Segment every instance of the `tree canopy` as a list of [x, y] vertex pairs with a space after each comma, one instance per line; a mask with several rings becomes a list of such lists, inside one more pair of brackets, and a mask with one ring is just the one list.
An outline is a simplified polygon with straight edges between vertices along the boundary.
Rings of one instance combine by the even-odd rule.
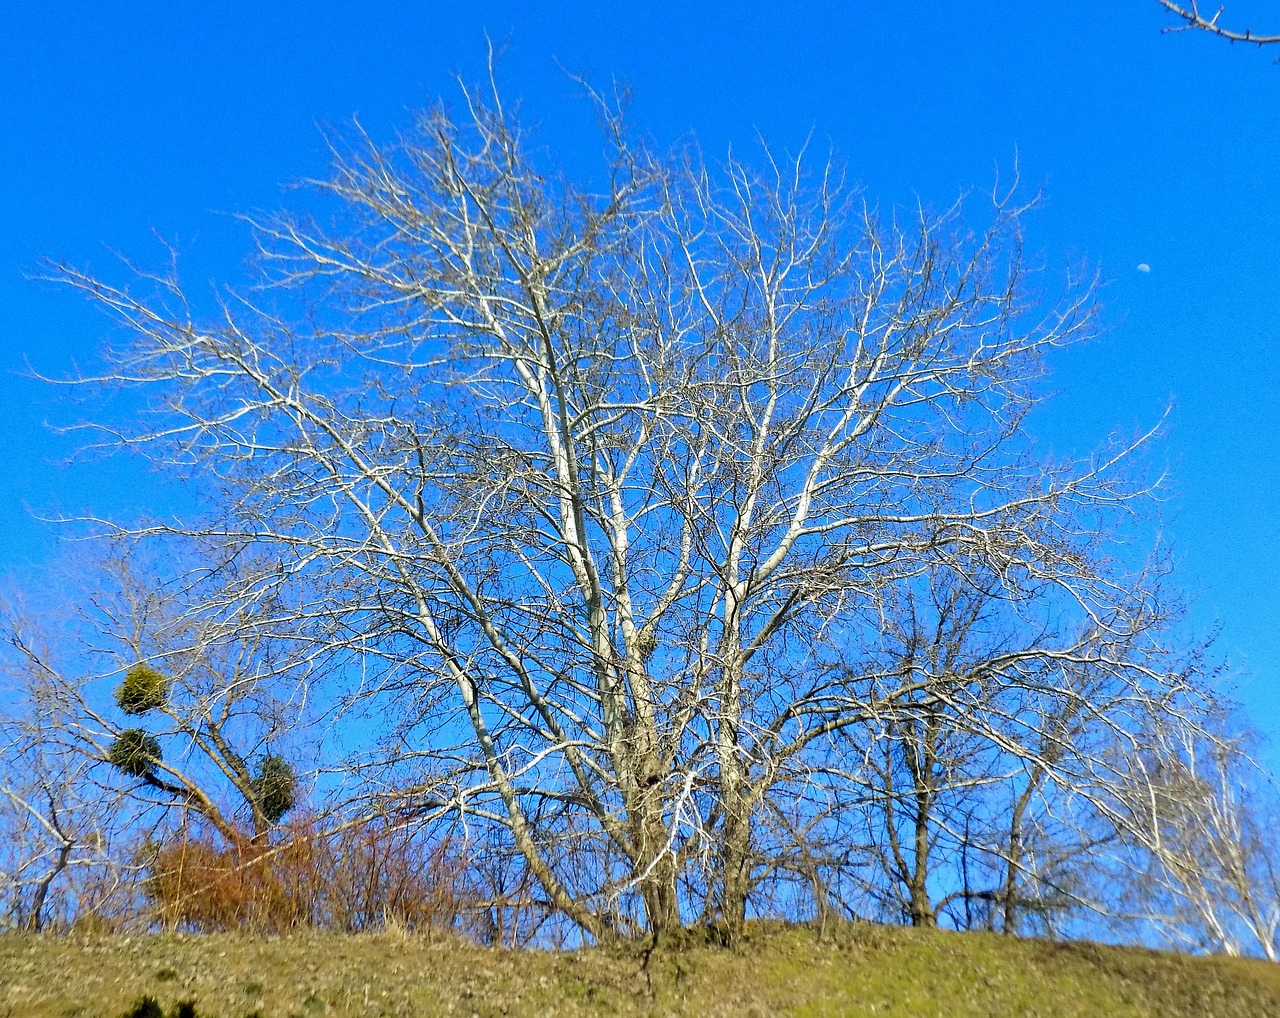
[[[221, 297], [218, 315], [199, 314], [174, 272], [113, 284], [66, 265], [57, 274], [120, 319], [129, 334], [93, 385], [132, 392], [148, 412], [95, 426], [200, 487], [208, 511], [187, 521], [113, 524], [126, 547], [182, 548], [162, 605], [139, 618], [117, 708], [163, 720], [163, 732], [124, 727], [95, 702], [91, 684], [24, 656], [73, 747], [232, 836], [229, 785], [263, 839], [303, 793], [294, 764], [272, 745], [311, 739], [315, 794], [335, 816], [407, 816], [518, 872], [550, 915], [594, 939], [717, 923], [732, 936], [748, 916], [838, 910], [1007, 929], [1052, 928], [1083, 909], [1113, 910], [1099, 847], [1118, 837], [1146, 849], [1151, 826], [1134, 803], [1148, 733], [1177, 719], [1197, 739], [1213, 698], [1196, 649], [1178, 644], [1162, 552], [1131, 554], [1152, 494], [1135, 460], [1142, 434], [1075, 461], [1045, 454], [1028, 429], [1049, 355], [1093, 335], [1097, 306], [1089, 274], [1053, 281], [1025, 267], [1021, 219], [1030, 205], [1013, 186], [947, 209], [882, 212], [846, 184], [838, 164], [770, 152], [711, 165], [691, 146], [663, 154], [638, 141], [619, 109], [597, 96], [605, 162], [581, 184], [556, 169], [494, 87], [424, 113], [397, 143], [334, 142], [334, 169], [304, 213], [255, 219], [260, 285]], [[182, 743], [182, 757], [161, 753], [161, 736]]]

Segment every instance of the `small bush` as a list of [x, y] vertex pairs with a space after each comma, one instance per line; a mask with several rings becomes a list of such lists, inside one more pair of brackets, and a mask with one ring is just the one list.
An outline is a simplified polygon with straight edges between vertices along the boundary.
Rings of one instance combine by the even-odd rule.
[[159, 671], [143, 663], [138, 663], [129, 670], [115, 695], [116, 702], [124, 713], [132, 716], [144, 714], [163, 706], [167, 702], [170, 684], [170, 679]]
[[151, 773], [155, 765], [162, 757], [160, 745], [153, 736], [141, 729], [123, 730], [112, 744], [108, 756], [110, 762], [125, 773], [135, 777], [144, 777]]
[[[122, 1014], [120, 1018], [165, 1018], [165, 1013], [158, 1002], [149, 995], [141, 998], [129, 1009]], [[171, 1014], [172, 1018], [198, 1018], [195, 1006], [193, 1001], [182, 1001], [177, 1004]]]
[[253, 791], [262, 812], [270, 823], [275, 824], [295, 805], [296, 780], [293, 769], [283, 757], [275, 755], [268, 755], [262, 760], [258, 776], [252, 780]]

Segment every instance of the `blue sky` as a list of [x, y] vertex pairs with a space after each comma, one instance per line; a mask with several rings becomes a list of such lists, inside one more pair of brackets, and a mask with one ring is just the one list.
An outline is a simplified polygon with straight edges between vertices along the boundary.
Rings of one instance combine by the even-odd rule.
[[[91, 365], [111, 326], [72, 294], [27, 278], [47, 256], [114, 273], [116, 251], [152, 265], [162, 257], [156, 235], [179, 244], [188, 282], [241, 279], [248, 236], [230, 213], [288, 204], [287, 184], [327, 169], [320, 125], [346, 125], [355, 114], [374, 137], [387, 138], [415, 106], [456, 94], [453, 73], [474, 79], [483, 68], [486, 35], [507, 47], [500, 74], [510, 94], [522, 97], [546, 147], [571, 168], [594, 159], [589, 113], [566, 69], [604, 86], [616, 78], [634, 88], [634, 120], [663, 145], [693, 133], [708, 154], [751, 149], [759, 135], [780, 149], [812, 144], [836, 150], [873, 201], [942, 205], [1018, 165], [1028, 189], [1043, 188], [1046, 202], [1028, 221], [1028, 251], [1053, 274], [1084, 260], [1103, 274], [1106, 330], [1100, 341], [1062, 357], [1051, 380], [1057, 394], [1038, 423], [1046, 448], [1085, 452], [1109, 433], [1150, 427], [1173, 408], [1152, 462], [1170, 472], [1162, 532], [1174, 548], [1197, 632], [1220, 626], [1239, 694], [1259, 726], [1280, 744], [1280, 465], [1275, 454], [1280, 402], [1280, 70], [1276, 55], [1188, 33], [1162, 35], [1168, 20], [1154, 1], [935, 3], [519, 3], [331, 2], [74, 4], [48, 0], [0, 11], [0, 390], [0, 569], [30, 582], [56, 553], [53, 530], [32, 516], [87, 510], [125, 515], [145, 504], [154, 485], [131, 463], [65, 466], [75, 443], [45, 425], [75, 421], [74, 393], [25, 378], [26, 364], [55, 377]], [[1274, 3], [1229, 4], [1236, 21], [1261, 28]]]

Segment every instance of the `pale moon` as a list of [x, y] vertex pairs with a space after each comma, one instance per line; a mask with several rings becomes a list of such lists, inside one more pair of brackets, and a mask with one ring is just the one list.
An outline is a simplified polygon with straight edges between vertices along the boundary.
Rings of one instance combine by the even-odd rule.
[[1136, 267], [1137, 271], [1144, 273], [1149, 273], [1151, 270], [1150, 265], [1144, 262], [1137, 265]]

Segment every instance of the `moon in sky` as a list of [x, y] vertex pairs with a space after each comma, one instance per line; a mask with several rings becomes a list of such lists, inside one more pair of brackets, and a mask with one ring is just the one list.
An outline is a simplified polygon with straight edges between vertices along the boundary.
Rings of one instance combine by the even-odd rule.
[[1151, 269], [1150, 265], [1144, 262], [1136, 266], [1137, 271], [1144, 273], [1149, 273]]

